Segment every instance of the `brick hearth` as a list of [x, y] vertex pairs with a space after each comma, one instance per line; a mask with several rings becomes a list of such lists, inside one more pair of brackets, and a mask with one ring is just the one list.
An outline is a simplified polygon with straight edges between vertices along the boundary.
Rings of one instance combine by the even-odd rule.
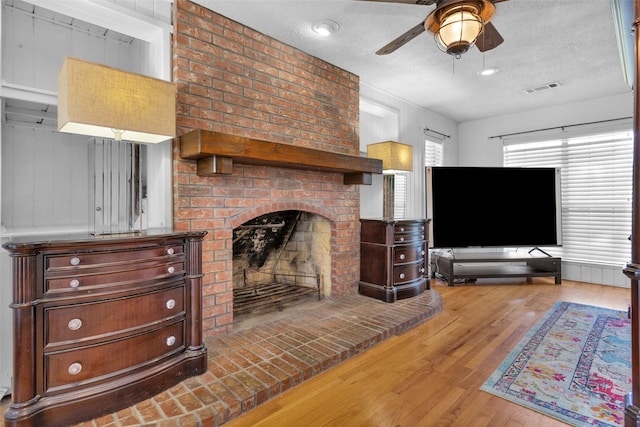
[[429, 290], [419, 296], [390, 304], [360, 295], [353, 295], [339, 299], [305, 303], [296, 310], [286, 310], [279, 318], [224, 336], [207, 338], [206, 343], [208, 350], [208, 373], [189, 379], [154, 397], [119, 412], [80, 424], [75, 427], [101, 427], [130, 426], [179, 427], [184, 426], [217, 427], [298, 384], [337, 365], [394, 335], [399, 334], [419, 324], [441, 311], [442, 301], [437, 291]]

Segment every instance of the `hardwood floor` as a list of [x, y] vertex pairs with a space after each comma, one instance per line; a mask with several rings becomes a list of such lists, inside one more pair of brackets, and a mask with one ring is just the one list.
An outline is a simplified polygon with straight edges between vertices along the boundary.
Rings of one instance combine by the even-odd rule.
[[432, 288], [442, 295], [444, 307], [442, 313], [400, 336], [396, 336], [267, 402], [225, 425], [229, 427], [250, 426], [373, 426], [377, 427], [448, 426], [472, 427], [495, 426], [566, 426], [563, 423], [479, 390], [479, 388], [526, 333], [556, 302], [562, 300], [627, 311], [630, 300], [630, 289], [566, 281], [561, 285], [553, 285], [553, 279], [534, 279], [534, 283], [486, 281], [449, 287], [438, 281], [432, 281]]

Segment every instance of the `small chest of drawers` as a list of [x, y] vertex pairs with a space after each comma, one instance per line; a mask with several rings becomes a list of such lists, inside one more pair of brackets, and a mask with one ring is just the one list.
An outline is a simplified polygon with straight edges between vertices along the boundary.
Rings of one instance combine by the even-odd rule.
[[201, 246], [205, 232], [157, 232], [125, 236], [43, 239], [6, 242], [2, 245], [11, 254], [13, 267], [13, 295], [14, 356], [12, 401], [5, 415], [6, 426], [66, 426], [125, 408], [165, 390], [186, 378], [206, 372], [207, 360], [201, 334]]
[[428, 233], [428, 219], [415, 219], [399, 220], [383, 218], [381, 219], [361, 219], [360, 272], [359, 293], [388, 302], [393, 302], [399, 299], [406, 298], [418, 295], [428, 288], [427, 255]]

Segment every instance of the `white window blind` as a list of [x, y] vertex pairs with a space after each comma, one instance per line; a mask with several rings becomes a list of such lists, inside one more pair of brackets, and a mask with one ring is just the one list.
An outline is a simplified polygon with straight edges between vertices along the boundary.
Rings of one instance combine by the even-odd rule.
[[[544, 248], [550, 253], [571, 260], [600, 264], [623, 265], [630, 260], [631, 245], [628, 239], [631, 232], [632, 200], [632, 170], [633, 138], [631, 130], [547, 141], [504, 145], [504, 166], [544, 167], [560, 167], [562, 184], [562, 211], [563, 247]], [[535, 209], [535, 199], [530, 205], [522, 208]]]
[[396, 174], [394, 177], [394, 218], [401, 219], [406, 218], [406, 201], [407, 193], [406, 189], [407, 185], [407, 176], [404, 174]]
[[443, 146], [442, 142], [437, 142], [433, 140], [427, 139], [425, 141], [425, 162], [424, 166], [442, 166], [443, 160]]

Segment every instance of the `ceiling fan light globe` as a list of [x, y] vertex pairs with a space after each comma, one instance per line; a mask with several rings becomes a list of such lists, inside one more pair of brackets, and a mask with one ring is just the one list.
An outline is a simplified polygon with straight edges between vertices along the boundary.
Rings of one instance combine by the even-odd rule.
[[440, 49], [448, 53], [458, 56], [467, 51], [475, 42], [483, 27], [483, 22], [474, 8], [467, 5], [462, 5], [451, 8], [445, 11], [441, 16], [439, 28], [435, 32], [435, 37]]

